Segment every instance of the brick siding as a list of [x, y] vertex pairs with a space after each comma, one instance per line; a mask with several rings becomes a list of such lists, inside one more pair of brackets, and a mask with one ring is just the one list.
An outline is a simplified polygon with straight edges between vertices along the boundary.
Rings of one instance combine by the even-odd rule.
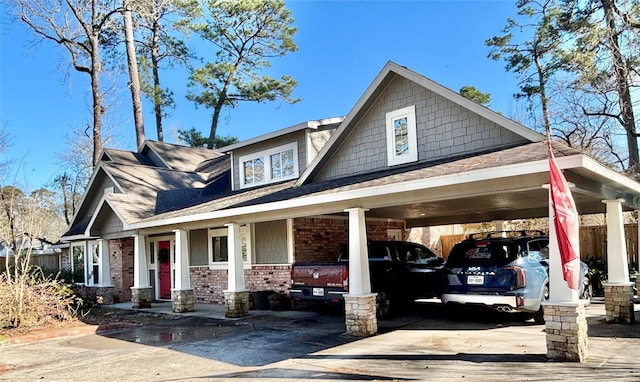
[[133, 249], [134, 243], [133, 238], [122, 238], [124, 239], [109, 240], [108, 243], [110, 271], [111, 273], [111, 284], [114, 288], [114, 300], [117, 302], [131, 301], [131, 291], [130, 289], [133, 285]]
[[[309, 217], [307, 218], [298, 218], [294, 219], [294, 262], [330, 262], [335, 261], [340, 253], [342, 245], [348, 243], [348, 219], [338, 218]], [[399, 229], [403, 230], [403, 238], [407, 237], [407, 231], [404, 230], [404, 222], [398, 221], [374, 220], [368, 220], [366, 223], [367, 237], [371, 240], [387, 240], [387, 229]]]
[[[190, 267], [190, 276], [191, 286], [194, 290], [197, 302], [224, 304], [224, 290], [226, 290], [228, 285], [228, 273], [226, 269], [210, 269], [207, 267]], [[290, 265], [257, 265], [244, 271], [245, 283], [246, 288], [251, 292], [267, 290], [272, 290], [280, 293], [287, 294], [290, 286]]]

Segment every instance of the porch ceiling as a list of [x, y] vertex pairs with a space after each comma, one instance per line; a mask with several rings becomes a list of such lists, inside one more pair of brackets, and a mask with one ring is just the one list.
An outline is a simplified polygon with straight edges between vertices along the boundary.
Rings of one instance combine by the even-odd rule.
[[[485, 222], [495, 220], [504, 220], [547, 217], [549, 212], [548, 207], [548, 189], [542, 186], [548, 183], [548, 172], [544, 172], [497, 179], [492, 179], [454, 186], [442, 190], [432, 189], [421, 192], [412, 191], [414, 201], [410, 202], [393, 204], [393, 200], [403, 200], [405, 196], [390, 196], [388, 201], [394, 205], [376, 207], [372, 205], [367, 213], [368, 217], [396, 219], [405, 219], [408, 227], [421, 227], [445, 224]], [[606, 208], [602, 200], [623, 199], [622, 205], [624, 210], [640, 209], [639, 191], [635, 182], [627, 184], [620, 183], [616, 173], [612, 172], [604, 175], [587, 168], [582, 167], [565, 170], [565, 176], [572, 185], [572, 194], [580, 214], [604, 213]]]

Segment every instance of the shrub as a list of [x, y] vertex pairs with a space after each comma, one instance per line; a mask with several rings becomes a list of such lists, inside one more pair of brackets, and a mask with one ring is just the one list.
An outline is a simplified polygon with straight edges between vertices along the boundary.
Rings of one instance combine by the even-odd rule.
[[37, 327], [53, 322], [72, 320], [77, 317], [77, 307], [81, 301], [74, 295], [69, 285], [61, 282], [55, 278], [45, 276], [42, 271], [37, 268], [19, 275], [4, 273], [0, 274], [0, 328]]

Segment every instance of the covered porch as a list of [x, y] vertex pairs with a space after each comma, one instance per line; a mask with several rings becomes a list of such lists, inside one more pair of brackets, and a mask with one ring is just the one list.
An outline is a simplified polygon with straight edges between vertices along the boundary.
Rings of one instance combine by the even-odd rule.
[[[196, 225], [226, 226], [228, 233], [228, 283], [225, 295], [227, 317], [239, 317], [248, 314], [248, 291], [245, 286], [239, 240], [239, 230], [242, 225], [275, 220], [317, 215], [334, 215], [349, 216], [350, 273], [349, 293], [345, 297], [347, 333], [365, 337], [377, 333], [378, 328], [375, 313], [375, 295], [371, 293], [368, 274], [366, 218], [403, 219], [409, 228], [446, 224], [549, 217], [549, 191], [545, 186], [550, 181], [546, 144], [539, 142], [491, 153], [399, 168], [342, 179], [274, 189], [260, 197], [237, 201], [231, 206], [220, 200], [157, 216], [147, 221], [131, 224], [129, 228], [136, 230], [134, 292], [143, 296], [137, 306], [144, 307], [144, 290], [149, 288], [145, 267], [146, 260], [144, 237], [155, 230], [173, 230], [175, 237], [175, 285], [171, 292], [175, 311], [193, 310], [188, 270], [188, 247], [185, 240], [189, 227]], [[572, 192], [580, 214], [606, 213], [608, 232], [606, 303], [607, 320], [613, 322], [631, 322], [633, 318], [633, 289], [629, 280], [626, 248], [621, 213], [640, 209], [640, 184], [609, 169], [581, 153], [554, 143], [554, 152], [567, 180], [573, 184]], [[584, 307], [558, 280], [559, 265], [552, 260], [550, 272], [550, 313], [557, 307], [567, 307], [579, 328]], [[586, 354], [571, 354], [581, 360]]]

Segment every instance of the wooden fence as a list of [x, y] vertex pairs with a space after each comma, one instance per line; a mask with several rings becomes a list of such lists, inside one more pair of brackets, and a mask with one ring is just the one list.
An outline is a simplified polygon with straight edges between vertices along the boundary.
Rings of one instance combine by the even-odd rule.
[[[60, 254], [49, 254], [47, 255], [31, 255], [30, 261], [30, 265], [38, 266], [44, 270], [52, 271], [56, 271], [56, 272], [60, 270]], [[6, 263], [6, 257], [0, 257], [0, 271], [4, 271]], [[9, 265], [13, 266], [15, 261], [12, 255], [9, 259]]]
[[[580, 246], [581, 258], [584, 260], [599, 260], [606, 264], [607, 241], [606, 236], [607, 226], [586, 226], [580, 228]], [[637, 225], [632, 225], [625, 225], [625, 232], [628, 260], [629, 264], [638, 264], [638, 236]], [[449, 253], [454, 245], [464, 239], [468, 235], [462, 234], [441, 236], [442, 252], [445, 259], [448, 257]]]

